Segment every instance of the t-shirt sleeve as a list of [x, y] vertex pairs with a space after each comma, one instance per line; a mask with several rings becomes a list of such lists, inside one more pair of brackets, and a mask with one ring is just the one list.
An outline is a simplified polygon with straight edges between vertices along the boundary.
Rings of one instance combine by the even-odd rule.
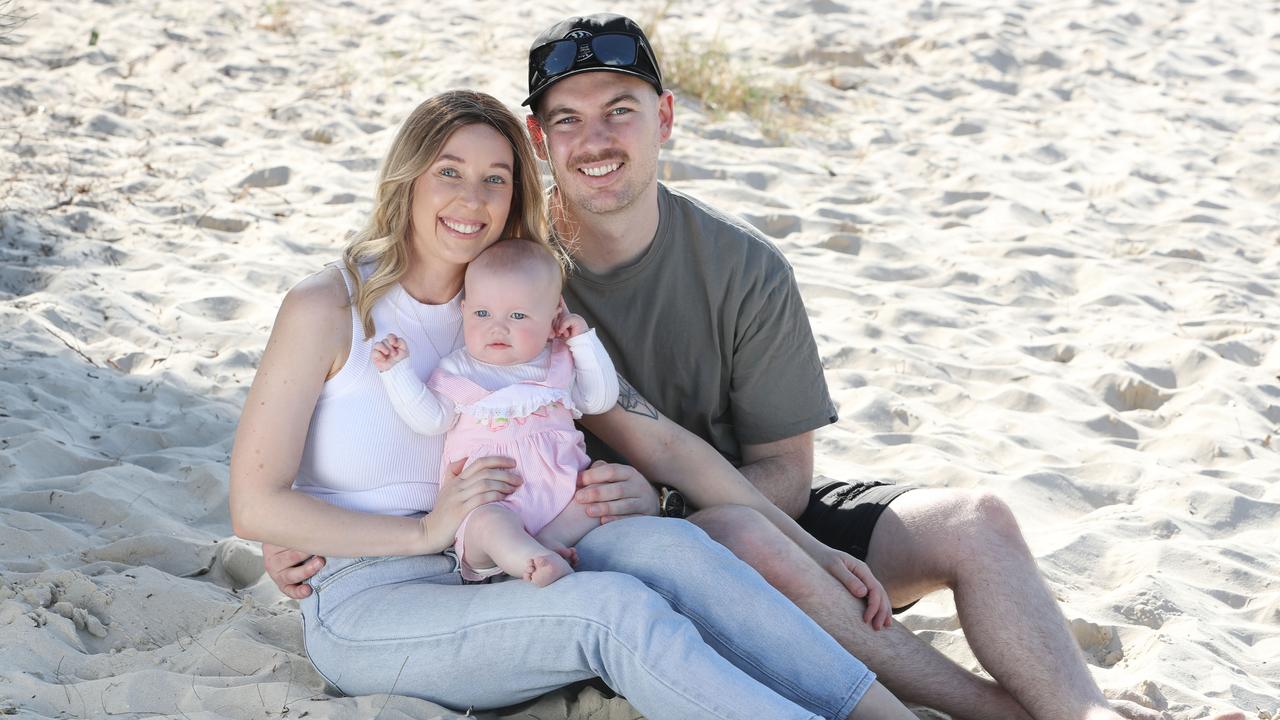
[[792, 269], [779, 259], [766, 279], [748, 291], [740, 304], [734, 343], [730, 398], [736, 437], [740, 443], [755, 444], [771, 442], [798, 435], [835, 422], [838, 416], [829, 394], [815, 340]]

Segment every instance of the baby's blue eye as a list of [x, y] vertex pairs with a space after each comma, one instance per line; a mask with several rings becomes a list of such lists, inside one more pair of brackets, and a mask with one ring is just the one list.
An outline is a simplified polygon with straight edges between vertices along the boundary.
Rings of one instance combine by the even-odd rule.
[[489, 312], [486, 310], [477, 310], [474, 312], [474, 316], [484, 318], [489, 317]]
[[511, 312], [511, 318], [517, 320], [521, 320], [526, 318], [527, 316], [526, 314], [519, 312]]

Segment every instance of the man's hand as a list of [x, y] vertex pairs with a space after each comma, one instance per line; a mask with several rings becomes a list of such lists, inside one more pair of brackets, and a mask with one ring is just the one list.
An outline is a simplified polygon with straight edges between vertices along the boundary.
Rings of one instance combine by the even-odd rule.
[[296, 600], [300, 600], [310, 595], [312, 590], [306, 581], [315, 575], [325, 564], [325, 558], [300, 551], [277, 546], [264, 542], [262, 545], [264, 565], [269, 576], [280, 590], [287, 596]]
[[881, 584], [874, 576], [866, 564], [846, 553], [827, 547], [821, 557], [815, 557], [819, 564], [840, 582], [853, 596], [864, 599], [866, 603], [863, 620], [875, 630], [883, 629], [891, 623], [892, 610], [888, 595]]
[[633, 515], [656, 515], [658, 511], [658, 498], [656, 490], [639, 472], [630, 466], [597, 461], [579, 475], [580, 488], [575, 495], [575, 501], [584, 505], [587, 516], [600, 518], [602, 524]]

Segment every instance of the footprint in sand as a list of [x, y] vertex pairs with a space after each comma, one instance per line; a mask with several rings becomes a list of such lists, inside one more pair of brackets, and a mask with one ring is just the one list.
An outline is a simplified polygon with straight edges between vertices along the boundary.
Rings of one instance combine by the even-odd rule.
[[1071, 621], [1070, 626], [1073, 635], [1090, 663], [1106, 668], [1111, 667], [1123, 659], [1124, 654], [1120, 639], [1113, 626], [1101, 626], [1078, 618]]

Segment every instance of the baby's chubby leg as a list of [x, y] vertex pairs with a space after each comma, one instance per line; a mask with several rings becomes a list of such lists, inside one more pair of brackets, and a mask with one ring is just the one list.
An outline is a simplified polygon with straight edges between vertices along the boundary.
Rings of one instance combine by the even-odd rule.
[[463, 561], [473, 568], [481, 568], [495, 565], [511, 576], [529, 580], [541, 588], [574, 571], [565, 558], [541, 544], [527, 533], [519, 516], [509, 508], [495, 503], [478, 507], [470, 516], [465, 532]]
[[556, 551], [576, 566], [577, 556], [572, 547], [586, 534], [600, 525], [600, 518], [587, 516], [584, 505], [571, 499], [568, 505], [535, 536], [539, 543]]

